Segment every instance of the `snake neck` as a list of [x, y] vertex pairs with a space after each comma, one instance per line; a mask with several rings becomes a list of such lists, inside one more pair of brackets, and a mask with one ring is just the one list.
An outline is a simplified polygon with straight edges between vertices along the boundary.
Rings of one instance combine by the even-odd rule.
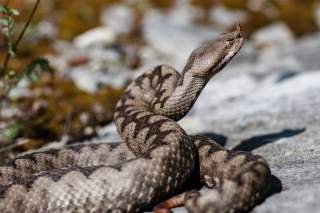
[[172, 89], [171, 95], [166, 98], [160, 98], [164, 100], [163, 102], [159, 101], [154, 104], [154, 111], [165, 116], [177, 121], [184, 117], [190, 110], [208, 81], [206, 78], [199, 76], [195, 75], [191, 70], [187, 70], [182, 73], [181, 77], [177, 80], [173, 90]]

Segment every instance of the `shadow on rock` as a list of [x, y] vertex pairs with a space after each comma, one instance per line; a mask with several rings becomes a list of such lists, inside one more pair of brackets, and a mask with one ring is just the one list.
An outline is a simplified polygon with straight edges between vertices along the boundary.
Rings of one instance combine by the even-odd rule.
[[271, 196], [275, 194], [280, 193], [283, 189], [282, 183], [280, 179], [273, 175], [272, 174], [271, 181], [271, 185], [270, 189], [269, 196]]
[[280, 132], [269, 134], [257, 136], [255, 136], [246, 140], [242, 141], [240, 144], [233, 148], [233, 150], [247, 151], [251, 151], [260, 147], [267, 144], [272, 143], [280, 139], [285, 138], [292, 137], [297, 135], [300, 134], [306, 130], [307, 129], [303, 128], [301, 129], [286, 129]]
[[287, 80], [293, 78], [291, 77], [295, 77], [300, 74], [299, 72], [295, 71], [287, 71], [285, 72], [280, 74], [280, 75], [276, 81], [276, 83], [281, 83]]

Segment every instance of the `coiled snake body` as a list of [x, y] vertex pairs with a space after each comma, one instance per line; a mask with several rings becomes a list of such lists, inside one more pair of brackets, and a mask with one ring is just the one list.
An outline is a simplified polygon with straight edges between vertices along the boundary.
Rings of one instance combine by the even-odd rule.
[[[75, 145], [49, 151], [30, 154], [17, 158], [7, 166], [0, 168], [0, 212], [139, 212], [149, 208], [181, 190], [189, 179], [195, 178], [195, 173], [199, 172], [201, 180], [211, 189], [202, 195], [191, 193], [182, 200], [189, 212], [207, 213], [212, 212], [239, 212], [248, 211], [268, 193], [271, 175], [268, 164], [262, 157], [245, 152], [226, 150], [211, 140], [202, 136], [189, 136], [175, 121], [179, 120], [189, 111], [209, 79], [223, 68], [240, 49], [243, 43], [243, 37], [239, 27], [236, 31], [221, 35], [217, 40], [211, 41], [194, 50], [181, 74], [171, 67], [164, 65], [159, 66], [143, 74], [131, 83], [116, 106], [114, 120], [119, 134], [126, 143], [108, 144]], [[156, 211], [167, 212], [166, 208], [176, 206], [175, 197], [157, 206]]]

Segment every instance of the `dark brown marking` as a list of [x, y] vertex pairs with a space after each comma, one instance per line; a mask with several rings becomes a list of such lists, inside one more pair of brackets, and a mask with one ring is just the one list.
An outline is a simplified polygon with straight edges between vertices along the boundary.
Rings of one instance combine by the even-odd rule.
[[[91, 167], [86, 167], [79, 169], [79, 173], [80, 172], [85, 176], [86, 176], [88, 179], [90, 175], [99, 169], [105, 166], [89, 166]], [[110, 165], [109, 167], [111, 167]]]

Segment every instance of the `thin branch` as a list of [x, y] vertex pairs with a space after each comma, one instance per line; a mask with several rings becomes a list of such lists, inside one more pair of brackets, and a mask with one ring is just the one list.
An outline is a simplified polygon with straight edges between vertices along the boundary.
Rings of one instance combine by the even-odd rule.
[[[6, 0], [6, 2], [4, 4], [5, 7], [8, 7], [10, 2], [10, 0]], [[0, 74], [1, 74], [3, 70], [1, 68], [0, 70]], [[1, 57], [1, 62], [3, 58], [4, 57]], [[2, 67], [3, 69], [5, 68], [3, 67]], [[7, 58], [7, 55], [6, 56]], [[5, 58], [5, 60], [6, 60], [6, 59]], [[3, 64], [4, 64], [4, 63], [3, 62]], [[1, 76], [0, 75], [0, 77], [1, 77]]]
[[[0, 78], [2, 74], [4, 77], [3, 88], [0, 88], [0, 117], [1, 119], [2, 109], [2, 103], [3, 105], [2, 99], [4, 95], [4, 98], [7, 94], [6, 93], [6, 88], [7, 82], [5, 75], [8, 70], [8, 67], [11, 56], [12, 56], [8, 50], [6, 53], [2, 68], [1, 66], [0, 69]], [[15, 53], [17, 50], [18, 46], [24, 35], [32, 20], [40, 2], [40, 0], [37, 0], [33, 7], [33, 8], [24, 26], [17, 39], [12, 46], [12, 49]], [[10, 1], [11, 0], [7, 0], [5, 4], [5, 6], [8, 6]]]
[[5, 4], [4, 4], [7, 8], [10, 2], [10, 0], [6, 0]]
[[37, 0], [35, 4], [27, 21], [17, 39], [13, 46], [14, 51], [18, 50], [17, 49], [17, 47], [23, 37], [25, 33], [25, 32], [30, 24], [32, 19], [33, 19], [33, 17], [35, 13], [40, 2], [40, 0]]
[[7, 69], [8, 65], [11, 55], [10, 55], [8, 51], [5, 56], [5, 57], [2, 69], [3, 74], [5, 74], [5, 73]]
[[[12, 48], [15, 53], [17, 50], [17, 48], [26, 31], [29, 26], [34, 15], [40, 2], [40, 0], [37, 0], [31, 12], [30, 16], [29, 16], [27, 21], [24, 26], [17, 39], [13, 45]], [[10, 60], [11, 56], [12, 55], [8, 52], [7, 52], [3, 65], [3, 69], [6, 70], [7, 70], [8, 64]], [[7, 4], [9, 1], [10, 0], [7, 0]]]

